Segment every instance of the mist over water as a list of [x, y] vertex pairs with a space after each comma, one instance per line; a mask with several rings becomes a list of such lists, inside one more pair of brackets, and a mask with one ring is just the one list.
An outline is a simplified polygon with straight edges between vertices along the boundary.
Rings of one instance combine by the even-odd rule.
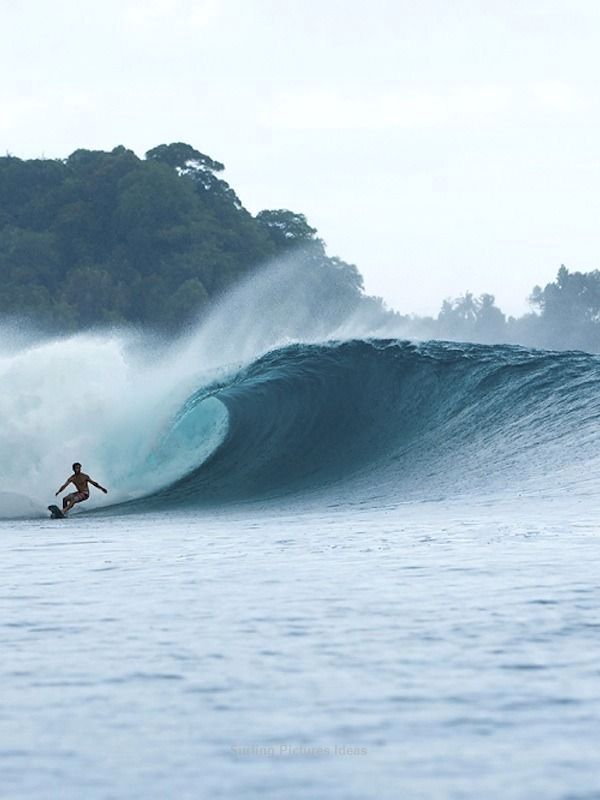
[[[341, 335], [339, 309], [334, 320], [325, 306], [316, 310], [308, 303], [300, 261], [292, 259], [267, 266], [220, 300], [197, 326], [173, 343], [152, 334], [145, 335], [116, 330], [44, 339], [35, 331], [28, 332], [16, 321], [0, 330], [0, 414], [5, 423], [0, 430], [0, 516], [46, 514], [46, 506], [76, 460], [97, 480], [111, 488], [108, 497], [93, 495], [88, 505], [112, 503], [148, 493], [172, 481], [198, 465], [222, 440], [227, 427], [227, 412], [219, 402], [204, 403], [202, 418], [184, 426], [177, 424], [177, 415], [191, 394], [232, 374], [267, 350], [292, 341], [315, 341]], [[365, 336], [369, 326], [356, 319], [351, 326]]]
[[0, 516], [41, 516], [75, 461], [110, 490], [108, 497], [95, 492], [85, 508], [115, 504], [154, 495], [153, 507], [205, 502], [226, 503], [326, 490], [334, 484], [349, 496], [371, 496], [376, 488], [384, 503], [407, 498], [424, 498], [509, 485], [516, 474], [544, 488], [544, 463], [565, 475], [596, 458], [597, 391], [600, 373], [596, 358], [582, 354], [538, 353], [508, 346], [401, 343], [395, 336], [395, 318], [371, 307], [341, 309], [315, 305], [303, 281], [301, 259], [269, 265], [223, 298], [196, 327], [174, 342], [124, 331], [95, 332], [44, 341], [5, 331], [0, 359], [0, 413], [7, 422], [0, 431]]
[[[597, 625], [597, 519], [600, 512], [600, 358], [577, 352], [546, 352], [508, 345], [406, 340], [396, 318], [367, 303], [363, 308], [319, 306], [303, 281], [301, 262], [271, 265], [232, 292], [177, 341], [117, 329], [46, 340], [19, 327], [3, 329], [0, 348], [0, 522], [3, 547], [3, 658], [0, 685], [5, 686], [2, 788], [15, 797], [55, 796], [57, 790], [100, 800], [108, 796], [206, 796], [311, 798], [360, 796], [378, 798], [460, 796], [571, 798], [573, 785], [592, 798], [599, 788], [594, 747], [600, 725]], [[49, 520], [46, 508], [76, 459], [110, 494], [95, 493], [65, 520]]]

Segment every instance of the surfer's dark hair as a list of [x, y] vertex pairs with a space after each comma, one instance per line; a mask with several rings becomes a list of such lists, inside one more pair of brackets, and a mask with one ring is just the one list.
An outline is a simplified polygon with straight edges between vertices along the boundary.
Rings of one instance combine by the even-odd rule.
[[76, 462], [72, 464], [72, 468], [74, 472], [77, 466], [81, 467], [82, 466], [80, 462]]

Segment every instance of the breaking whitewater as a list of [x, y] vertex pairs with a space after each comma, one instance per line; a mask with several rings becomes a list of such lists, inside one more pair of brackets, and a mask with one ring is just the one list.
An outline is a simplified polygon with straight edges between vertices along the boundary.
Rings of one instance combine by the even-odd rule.
[[[3, 782], [9, 796], [106, 796], [365, 797], [591, 797], [600, 792], [592, 744], [600, 733], [598, 609], [599, 418], [600, 358], [578, 352], [547, 352], [506, 345], [405, 341], [381, 320], [352, 318], [334, 326], [307, 316], [293, 290], [299, 275], [288, 266], [268, 269], [224, 299], [197, 328], [175, 343], [121, 331], [42, 341], [5, 329], [0, 354], [0, 501], [4, 713], [0, 746]], [[82, 505], [65, 521], [49, 521], [46, 508], [75, 460], [110, 491]]]

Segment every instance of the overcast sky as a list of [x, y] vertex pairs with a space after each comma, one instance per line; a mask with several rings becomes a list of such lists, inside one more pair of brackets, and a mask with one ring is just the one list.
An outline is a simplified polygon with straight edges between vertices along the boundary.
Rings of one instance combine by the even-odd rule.
[[492, 292], [505, 312], [523, 313], [532, 285], [552, 281], [560, 264], [583, 271], [600, 267], [600, 119], [598, 83], [600, 60], [600, 2], [576, 0], [394, 0], [102, 0], [0, 0], [0, 151], [23, 157], [64, 157], [77, 148], [110, 149], [120, 143], [141, 154], [157, 144], [183, 140], [226, 164], [225, 176], [251, 211], [284, 207], [305, 213], [335, 254], [358, 265], [369, 289], [403, 312], [436, 313], [443, 299], [467, 290]]

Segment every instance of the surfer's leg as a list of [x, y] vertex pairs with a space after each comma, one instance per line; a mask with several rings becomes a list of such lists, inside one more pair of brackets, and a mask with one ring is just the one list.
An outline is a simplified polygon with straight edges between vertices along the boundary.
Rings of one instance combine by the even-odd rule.
[[64, 514], [68, 513], [78, 500], [79, 497], [81, 496], [79, 492], [75, 492], [70, 494], [63, 498], [63, 512]]
[[68, 513], [75, 504], [87, 500], [89, 497], [89, 493], [83, 492], [78, 492], [68, 495], [63, 501], [63, 512], [64, 514]]

